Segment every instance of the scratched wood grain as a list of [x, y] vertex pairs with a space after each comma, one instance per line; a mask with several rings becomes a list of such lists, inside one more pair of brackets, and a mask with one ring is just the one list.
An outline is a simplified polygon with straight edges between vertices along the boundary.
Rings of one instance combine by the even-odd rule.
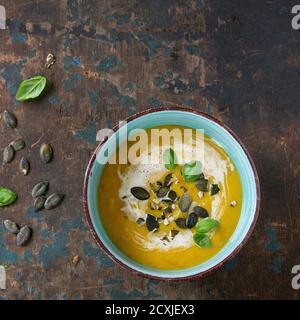
[[[299, 252], [300, 246], [299, 178], [300, 31], [292, 30], [290, 22], [293, 2], [284, 0], [273, 1], [161, 0], [108, 0], [104, 1], [88, 0], [39, 0], [6, 0], [7, 30], [0, 30], [0, 111], [7, 109], [15, 113], [18, 118], [18, 129], [14, 131], [0, 124], [0, 150], [18, 135], [26, 140], [27, 146], [12, 163], [0, 169], [0, 184], [16, 190], [20, 196], [16, 204], [0, 211], [0, 220], [11, 218], [19, 223], [32, 225], [34, 235], [31, 242], [26, 248], [16, 248], [15, 239], [0, 227], [0, 264], [5, 265], [7, 276], [7, 289], [0, 292], [0, 299], [183, 299], [291, 298], [299, 299], [300, 293], [291, 288], [291, 267], [300, 263]], [[249, 241], [236, 258], [217, 271], [200, 279], [177, 283], [168, 283], [148, 280], [130, 274], [112, 263], [96, 245], [89, 232], [82, 208], [82, 183], [88, 160], [96, 145], [95, 136], [98, 129], [111, 126], [127, 116], [140, 110], [167, 104], [179, 104], [209, 113], [231, 127], [243, 141], [253, 157], [261, 180], [262, 200], [260, 215], [254, 232]], [[14, 97], [20, 80], [36, 74], [43, 74], [53, 81], [53, 89], [42, 99], [33, 103], [18, 103]], [[31, 190], [34, 183], [49, 179], [51, 191], [63, 191], [67, 196], [62, 206], [50, 212], [35, 213], [32, 208]], [[41, 164], [38, 155], [40, 142], [51, 142], [55, 151], [54, 161], [48, 165]], [[32, 170], [26, 178], [18, 172], [18, 161], [23, 154], [30, 159]], [[55, 66], [49, 70], [44, 69], [45, 58], [50, 51], [58, 57]], [[77, 254], [79, 263], [75, 266], [71, 261]]]

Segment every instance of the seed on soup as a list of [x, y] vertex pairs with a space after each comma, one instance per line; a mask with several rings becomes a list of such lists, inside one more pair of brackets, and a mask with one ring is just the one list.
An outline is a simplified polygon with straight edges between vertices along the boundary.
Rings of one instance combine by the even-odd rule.
[[219, 184], [212, 184], [211, 189], [211, 194], [210, 192], [211, 196], [212, 196], [216, 194], [220, 191], [220, 189], [218, 185]]
[[193, 209], [193, 211], [197, 216], [201, 218], [205, 218], [209, 216], [209, 215], [206, 209], [200, 206], [195, 206]]
[[175, 201], [177, 197], [177, 193], [173, 190], [170, 190], [168, 194], [168, 196], [171, 200]]
[[196, 186], [200, 191], [204, 192], [207, 192], [208, 190], [208, 179], [202, 178], [204, 179], [200, 179], [196, 184]]
[[179, 232], [178, 230], [174, 229], [172, 229], [170, 233], [171, 234], [171, 238], [174, 239], [175, 237]]
[[145, 223], [145, 219], [141, 218], [138, 218], [136, 221], [137, 224], [139, 225], [143, 225]]
[[150, 198], [150, 194], [149, 193], [145, 188], [139, 187], [132, 187], [130, 191], [131, 191], [132, 195], [139, 200], [146, 200]]
[[162, 198], [166, 196], [168, 192], [169, 188], [167, 187], [163, 187], [159, 189], [157, 193], [157, 197], [160, 198]]
[[189, 214], [186, 220], [186, 227], [189, 228], [193, 228], [196, 224], [198, 220], [198, 216], [193, 212], [190, 214]]
[[152, 215], [148, 214], [146, 220], [146, 224], [147, 228], [150, 232], [154, 232], [158, 230], [159, 228], [159, 224], [157, 218]]
[[180, 197], [179, 202], [179, 207], [182, 212], [187, 212], [191, 204], [192, 200], [188, 192], [186, 192]]
[[164, 209], [164, 212], [168, 214], [172, 213], [173, 209], [169, 206], [168, 207]]
[[187, 228], [186, 223], [186, 219], [182, 218], [179, 218], [175, 220], [176, 225], [180, 228], [184, 229]]
[[163, 185], [165, 187], [169, 187], [172, 183], [173, 177], [172, 173], [170, 173], [165, 177]]

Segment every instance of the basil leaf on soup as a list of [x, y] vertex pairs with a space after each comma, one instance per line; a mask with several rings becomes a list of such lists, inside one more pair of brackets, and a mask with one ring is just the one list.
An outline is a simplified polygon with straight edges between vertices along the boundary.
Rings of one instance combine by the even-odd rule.
[[194, 182], [198, 180], [199, 180], [200, 177], [202, 172], [202, 163], [199, 161], [195, 161], [195, 160], [187, 163], [183, 166], [181, 171], [185, 181], [188, 182]]
[[41, 76], [37, 76], [23, 81], [22, 82], [19, 87], [16, 95], [16, 99], [19, 101], [25, 101], [31, 99], [33, 99], [39, 97], [44, 90], [46, 86], [47, 81], [45, 77]]
[[203, 248], [210, 248], [212, 245], [212, 243], [210, 239], [207, 235], [203, 234], [196, 233], [193, 237], [193, 241], [199, 246]]
[[177, 158], [177, 157], [173, 149], [171, 148], [167, 149], [166, 149], [163, 154], [163, 160], [165, 164], [166, 169], [171, 170], [175, 169], [176, 166], [178, 161]]
[[212, 231], [216, 229], [219, 225], [220, 224], [219, 221], [209, 217], [198, 222], [196, 226], [196, 232], [199, 234], [204, 234]]
[[0, 207], [7, 206], [11, 204], [15, 201], [17, 197], [16, 193], [9, 189], [2, 187], [0, 187]]

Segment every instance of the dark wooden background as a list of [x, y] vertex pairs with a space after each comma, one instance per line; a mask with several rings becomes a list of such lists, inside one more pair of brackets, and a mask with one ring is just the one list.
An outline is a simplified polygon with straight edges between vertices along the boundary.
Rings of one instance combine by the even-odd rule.
[[[2, 150], [16, 136], [21, 136], [26, 140], [27, 148], [18, 154], [14, 162], [0, 168], [0, 184], [16, 190], [20, 197], [15, 205], [0, 210], [0, 220], [7, 218], [32, 226], [34, 233], [31, 243], [26, 248], [17, 248], [13, 237], [0, 228], [0, 264], [5, 265], [7, 276], [7, 291], [0, 291], [0, 297], [4, 299], [24, 298], [29, 299], [167, 299], [288, 298], [299, 299], [300, 292], [291, 288], [291, 267], [300, 262], [299, 167], [300, 33], [291, 28], [291, 9], [295, 1], [234, 0], [229, 1], [209, 0], [105, 0], [51, 0], [5, 0], [7, 30], [0, 30], [0, 111], [7, 109], [15, 113], [19, 122], [16, 132], [0, 124], [0, 146]], [[261, 183], [262, 199], [260, 215], [253, 234], [238, 256], [221, 269], [200, 279], [176, 283], [152, 281], [132, 275], [116, 266], [97, 246], [91, 236], [83, 213], [82, 192], [84, 174], [90, 155], [96, 146], [95, 137], [97, 129], [111, 126], [137, 111], [169, 104], [177, 104], [203, 111], [214, 116], [232, 128], [246, 145], [256, 164]], [[55, 83], [47, 97], [33, 103], [18, 103], [14, 97], [21, 80], [37, 74], [44, 74]], [[49, 178], [52, 191], [63, 191], [67, 198], [60, 207], [50, 212], [35, 213], [32, 208], [31, 190], [34, 183]], [[52, 143], [55, 153], [54, 161], [49, 165], [41, 165], [38, 155], [39, 143], [33, 146], [38, 141]], [[31, 160], [32, 170], [26, 178], [18, 171], [18, 159], [24, 154]], [[51, 51], [57, 56], [57, 63], [49, 71], [43, 67], [46, 57]], [[71, 262], [77, 254], [80, 262], [76, 265]]]

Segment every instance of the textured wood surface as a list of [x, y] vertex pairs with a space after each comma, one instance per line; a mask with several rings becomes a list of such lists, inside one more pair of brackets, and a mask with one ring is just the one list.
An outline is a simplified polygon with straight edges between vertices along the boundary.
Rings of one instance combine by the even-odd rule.
[[[293, 1], [280, 0], [276, 1], [163, 0], [139, 1], [130, 0], [106, 1], [91, 0], [31, 1], [6, 0], [7, 30], [0, 30], [0, 112], [7, 108], [18, 116], [18, 129], [14, 131], [0, 124], [0, 149], [4, 148], [14, 137], [21, 136], [26, 140], [27, 146], [12, 163], [0, 169], [0, 184], [16, 190], [20, 197], [13, 207], [0, 209], [0, 220], [11, 218], [21, 224], [30, 224], [35, 232], [31, 242], [26, 248], [17, 248], [13, 237], [0, 228], [0, 264], [5, 265], [7, 276], [7, 290], [0, 292], [0, 298], [53, 299], [153, 299], [300, 298], [300, 292], [291, 288], [291, 267], [300, 263], [299, 167], [300, 31], [292, 30], [290, 20]], [[168, 283], [148, 280], [132, 275], [116, 266], [97, 246], [91, 236], [84, 216], [81, 197], [84, 173], [90, 156], [96, 145], [95, 134], [98, 129], [111, 126], [137, 111], [167, 104], [179, 104], [209, 113], [231, 127], [243, 141], [253, 157], [261, 180], [262, 200], [260, 216], [253, 234], [239, 255], [221, 269], [200, 279], [177, 283]], [[18, 103], [14, 97], [20, 80], [36, 74], [45, 74], [55, 85], [47, 96], [34, 103]], [[31, 190], [34, 183], [49, 178], [52, 191], [63, 191], [67, 197], [60, 207], [50, 212], [35, 213], [32, 208]], [[54, 161], [49, 165], [41, 165], [38, 155], [39, 141], [52, 143], [55, 153]], [[32, 170], [26, 178], [19, 173], [18, 164], [21, 155], [26, 155], [31, 160]], [[50, 51], [58, 57], [55, 66], [49, 70], [44, 69], [45, 58]], [[73, 265], [72, 258], [79, 255], [79, 264]]]

